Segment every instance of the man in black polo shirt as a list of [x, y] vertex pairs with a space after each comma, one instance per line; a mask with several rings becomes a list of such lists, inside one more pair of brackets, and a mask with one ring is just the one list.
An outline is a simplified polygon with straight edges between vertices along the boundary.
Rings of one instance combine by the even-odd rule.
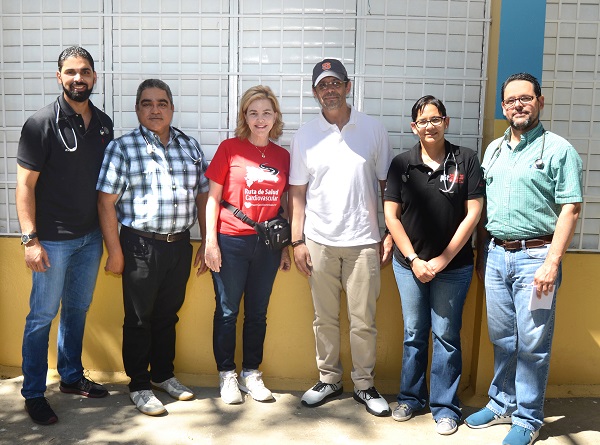
[[95, 188], [105, 149], [113, 136], [113, 124], [111, 119], [92, 104], [89, 98], [97, 78], [92, 56], [82, 47], [69, 47], [60, 54], [56, 76], [64, 91], [57, 99], [30, 117], [23, 126], [17, 154], [17, 175], [16, 202], [25, 253], [25, 263], [33, 273], [33, 282], [30, 297], [30, 311], [26, 320], [22, 350], [23, 357], [22, 368], [24, 378], [22, 392], [26, 409], [34, 422], [45, 425], [54, 423], [59, 420], [45, 398], [49, 333], [52, 322], [62, 304], [58, 338], [58, 355], [57, 368], [60, 375], [60, 391], [96, 398], [108, 395], [105, 388], [84, 377], [81, 356], [86, 313], [91, 302], [103, 247], [97, 212], [97, 193]]

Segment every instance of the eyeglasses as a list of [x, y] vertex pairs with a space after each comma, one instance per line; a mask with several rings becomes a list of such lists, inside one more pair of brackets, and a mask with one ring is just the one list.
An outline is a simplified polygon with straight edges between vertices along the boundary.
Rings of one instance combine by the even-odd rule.
[[331, 88], [335, 89], [339, 89], [344, 86], [346, 82], [337, 80], [335, 81], [327, 82], [323, 82], [319, 83], [316, 87], [319, 91], [323, 92]]
[[438, 126], [442, 124], [446, 118], [446, 116], [437, 116], [427, 120], [425, 120], [425, 119], [414, 122], [415, 126], [422, 129], [428, 127], [426, 126], [430, 123], [434, 126]]
[[526, 105], [532, 102], [538, 96], [534, 96], [525, 95], [518, 97], [514, 98], [510, 98], [502, 101], [503, 106], [507, 109], [513, 108], [516, 104], [517, 99], [521, 104], [522, 105]]

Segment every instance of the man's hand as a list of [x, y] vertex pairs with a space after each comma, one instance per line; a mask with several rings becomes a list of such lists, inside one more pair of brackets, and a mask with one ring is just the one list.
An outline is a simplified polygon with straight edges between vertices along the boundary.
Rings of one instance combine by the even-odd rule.
[[281, 258], [279, 268], [279, 270], [285, 271], [289, 271], [291, 268], [291, 260], [288, 247], [287, 246], [282, 249], [281, 254]]
[[122, 275], [124, 268], [124, 257], [122, 251], [121, 251], [108, 255], [106, 263], [105, 268], [104, 268], [106, 272], [113, 273], [117, 275]]
[[394, 243], [391, 233], [386, 233], [382, 239], [380, 245], [380, 267], [383, 267], [392, 261], [392, 254]]
[[544, 262], [540, 268], [538, 268], [534, 276], [534, 281], [533, 285], [537, 288], [537, 298], [541, 300], [542, 293], [546, 294], [550, 293], [554, 290], [554, 286], [558, 273], [558, 266], [548, 262]]
[[32, 244], [25, 246], [25, 262], [28, 268], [35, 272], [45, 272], [47, 268], [51, 267], [49, 259], [46, 251], [37, 239], [30, 243]]
[[293, 248], [294, 254], [294, 260], [297, 268], [300, 272], [306, 276], [310, 276], [312, 273], [312, 263], [309, 251], [305, 244], [300, 244]]
[[193, 266], [194, 268], [198, 267], [196, 272], [196, 276], [199, 276], [204, 273], [208, 270], [208, 266], [206, 265], [205, 256], [205, 244], [203, 241], [198, 249], [196, 254], [195, 259]]

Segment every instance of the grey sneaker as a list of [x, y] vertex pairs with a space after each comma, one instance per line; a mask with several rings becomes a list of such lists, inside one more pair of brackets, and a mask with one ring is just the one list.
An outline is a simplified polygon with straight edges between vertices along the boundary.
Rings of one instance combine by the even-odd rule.
[[321, 381], [318, 381], [316, 385], [304, 393], [300, 402], [305, 406], [310, 407], [316, 407], [321, 405], [329, 398], [342, 394], [343, 391], [342, 380], [334, 384], [328, 384]]
[[449, 418], [440, 418], [436, 423], [436, 432], [441, 435], [450, 435], [457, 431], [458, 426], [456, 420]]
[[225, 404], [234, 404], [241, 403], [243, 400], [241, 393], [238, 386], [237, 374], [233, 371], [219, 371], [220, 385], [220, 392], [221, 398]]
[[179, 400], [191, 400], [194, 396], [193, 392], [188, 388], [182, 384], [174, 377], [172, 377], [160, 383], [152, 382], [152, 385], [158, 389], [168, 393], [172, 398]]
[[412, 417], [413, 413], [413, 409], [406, 404], [402, 403], [395, 407], [392, 413], [392, 418], [397, 421], [406, 421], [410, 419]]
[[266, 388], [262, 379], [262, 372], [255, 370], [249, 370], [247, 376], [244, 376], [245, 370], [239, 377], [239, 389], [244, 392], [249, 394], [254, 400], [261, 401], [273, 400], [273, 396], [270, 390]]
[[130, 398], [135, 405], [138, 410], [146, 415], [155, 416], [162, 414], [167, 411], [166, 410], [162, 403], [155, 397], [154, 393], [150, 390], [142, 390], [130, 392]]

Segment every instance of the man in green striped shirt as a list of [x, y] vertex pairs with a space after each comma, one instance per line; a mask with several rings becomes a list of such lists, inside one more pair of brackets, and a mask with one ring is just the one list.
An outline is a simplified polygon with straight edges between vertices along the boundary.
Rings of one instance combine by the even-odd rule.
[[538, 80], [527, 72], [509, 76], [501, 88], [503, 113], [510, 125], [503, 137], [492, 142], [486, 151], [482, 165], [486, 187], [486, 204], [478, 233], [478, 274], [485, 282], [489, 337], [494, 346], [494, 375], [488, 394], [490, 399], [486, 407], [466, 419], [464, 423], [473, 428], [482, 428], [497, 424], [513, 424], [502, 444], [529, 445], [536, 439], [543, 422], [543, 405], [548, 376], [555, 315], [555, 293], [561, 282], [561, 261], [572, 239], [582, 203], [582, 161], [573, 146], [563, 138], [544, 129], [540, 121], [540, 113], [545, 104]]

